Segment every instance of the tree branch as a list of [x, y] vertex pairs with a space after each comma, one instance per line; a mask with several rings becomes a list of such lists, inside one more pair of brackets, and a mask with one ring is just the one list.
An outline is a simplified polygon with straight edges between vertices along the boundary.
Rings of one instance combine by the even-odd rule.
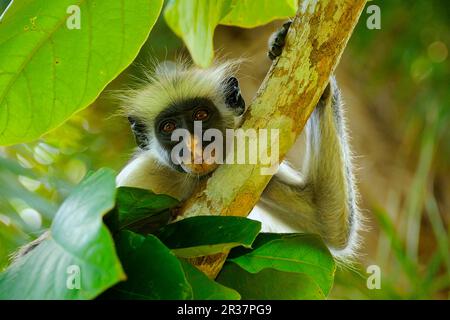
[[[299, 9], [287, 35], [286, 42], [282, 55], [274, 62], [244, 118], [242, 129], [279, 129], [279, 161], [280, 163], [302, 130], [328, 83], [330, 76], [334, 71], [367, 0], [320, 0], [313, 8], [316, 1], [301, 0]], [[220, 215], [247, 216], [258, 201], [262, 192], [271, 179], [271, 175], [261, 175], [260, 170], [263, 164], [225, 164], [219, 167], [208, 180], [184, 205], [180, 216], [185, 217], [209, 214]], [[210, 277], [215, 278], [225, 261], [227, 253], [191, 259], [191, 262]], [[269, 146], [268, 154], [272, 154]]]

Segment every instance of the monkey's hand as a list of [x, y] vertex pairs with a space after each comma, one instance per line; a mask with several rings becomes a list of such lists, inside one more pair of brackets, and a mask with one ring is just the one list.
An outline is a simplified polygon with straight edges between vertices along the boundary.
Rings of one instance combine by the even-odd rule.
[[[284, 23], [280, 29], [279, 29], [270, 36], [268, 44], [269, 47], [268, 56], [271, 60], [277, 59], [276, 58], [281, 55], [283, 48], [285, 44], [285, 39], [287, 35], [289, 29], [292, 23], [293, 22], [289, 20]], [[319, 101], [319, 105], [326, 105], [330, 99], [332, 95], [330, 83], [329, 83], [323, 93]], [[331, 83], [335, 82], [333, 76], [330, 80]]]
[[334, 76], [330, 77], [330, 80], [321, 97], [317, 106], [320, 107], [326, 107], [327, 105], [331, 105], [331, 101], [333, 93], [337, 90], [337, 85]]
[[283, 25], [279, 30], [273, 33], [269, 39], [269, 47], [268, 56], [272, 61], [276, 58], [281, 55], [283, 47], [284, 47], [285, 43], [285, 39], [290, 26], [292, 22], [293, 21], [288, 21], [283, 24]]

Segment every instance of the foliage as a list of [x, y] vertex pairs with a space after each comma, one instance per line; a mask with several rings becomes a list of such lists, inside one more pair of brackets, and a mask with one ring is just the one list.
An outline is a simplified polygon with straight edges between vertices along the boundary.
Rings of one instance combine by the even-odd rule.
[[[260, 230], [260, 223], [245, 218], [205, 216], [190, 218], [159, 228], [152, 234], [143, 235], [127, 230], [133, 221], [142, 221], [137, 212], [148, 212], [150, 216], [156, 212], [166, 212], [178, 204], [175, 200], [163, 195], [157, 195], [147, 190], [121, 187], [117, 195], [111, 170], [103, 169], [86, 177], [74, 190], [59, 209], [51, 226], [49, 236], [31, 252], [15, 260], [0, 276], [0, 299], [91, 299], [99, 296], [103, 299], [237, 299], [241, 296], [256, 298], [325, 298], [333, 282], [334, 262], [327, 248], [318, 237], [303, 235], [282, 236], [271, 234], [260, 234], [256, 242], [255, 239]], [[229, 271], [228, 266], [218, 280], [231, 288], [209, 279], [182, 258], [222, 252], [238, 245], [246, 251], [236, 253], [230, 261], [253, 273]], [[268, 289], [285, 282], [290, 288], [289, 294], [279, 295], [281, 291]], [[258, 285], [251, 294], [243, 284], [260, 283], [264, 295], [257, 292]], [[105, 220], [109, 226], [109, 232], [101, 220], [108, 210], [110, 218]], [[75, 274], [68, 272], [74, 267], [79, 271]], [[237, 274], [239, 281], [229, 281]], [[110, 233], [114, 234], [115, 251]], [[79, 288], [70, 285], [79, 281]], [[291, 247], [295, 241], [296, 251]], [[119, 211], [121, 219], [117, 220]]]
[[234, 288], [241, 294], [242, 298], [248, 300], [259, 299], [282, 300], [293, 300], [297, 299], [308, 300], [316, 300], [325, 298], [319, 286], [313, 280], [303, 273], [294, 273], [284, 272], [269, 268], [264, 269], [257, 273], [250, 273], [233, 263], [226, 263], [218, 277], [218, 281], [224, 285]]
[[212, 0], [208, 1], [196, 0], [170, 0], [165, 10], [165, 17], [168, 24], [177, 35], [183, 39], [195, 63], [203, 67], [207, 67], [212, 62], [214, 54], [213, 49], [213, 37], [215, 28], [220, 24], [244, 27], [254, 27], [265, 24], [273, 20], [291, 17], [295, 15], [297, 8], [297, 0], [281, 0], [277, 1], [267, 0], [258, 1], [252, 0]]
[[205, 67], [209, 65], [213, 58], [213, 37], [215, 28], [231, 9], [231, 0], [213, 0], [209, 1], [195, 0], [184, 1], [177, 0], [170, 1], [165, 10], [165, 17], [168, 24], [176, 34], [182, 38], [190, 52], [194, 61], [198, 64]]
[[157, 195], [150, 191], [142, 189], [129, 187], [119, 187], [117, 197], [117, 213], [114, 218], [118, 221], [111, 222], [119, 229], [141, 230], [140, 226], [145, 225], [154, 229], [167, 224], [170, 218], [170, 209], [179, 204], [177, 200], [169, 196], [161, 195]]
[[[0, 299], [91, 299], [124, 277], [122, 269], [115, 252], [113, 242], [110, 234], [102, 222], [102, 216], [114, 206], [115, 189], [114, 174], [109, 170], [99, 170], [98, 172], [87, 177], [73, 192], [65, 201], [59, 209], [51, 226], [49, 236], [31, 252], [16, 260], [5, 272], [0, 275]], [[70, 278], [69, 271], [74, 265], [81, 273], [80, 287], [75, 290], [69, 290]]]
[[162, 0], [141, 0], [130, 2], [101, 1], [97, 2], [81, 1], [78, 5], [80, 13], [80, 29], [71, 29], [67, 26], [69, 19], [67, 11], [74, 1], [66, 0], [41, 1], [33, 0], [14, 2], [1, 20], [0, 41], [0, 69], [3, 75], [0, 80], [0, 144], [4, 145], [33, 140], [59, 125], [75, 112], [86, 107], [94, 100], [110, 81], [116, 77], [135, 57], [147, 37], [161, 10]]
[[[335, 270], [335, 264], [333, 258], [324, 244], [318, 236], [306, 234], [277, 234], [261, 233], [253, 243], [252, 249], [237, 248], [232, 251], [228, 260], [218, 277], [218, 282], [232, 287], [239, 291], [244, 299], [324, 299], [330, 291], [333, 281]], [[276, 282], [269, 281], [276, 278]]]
[[316, 235], [302, 234], [269, 234], [260, 234], [254, 243], [251, 250], [235, 250], [232, 254], [229, 260], [247, 271], [251, 273], [257, 273], [266, 268], [274, 269], [279, 271], [301, 273], [314, 280], [322, 292], [323, 297], [329, 294], [335, 271], [335, 266], [333, 258], [320, 238]]
[[19, 247], [25, 244], [29, 238], [23, 231], [14, 225], [5, 221], [0, 221], [0, 242], [2, 245], [0, 248], [0, 270], [3, 270], [9, 263], [9, 256]]
[[219, 253], [223, 253], [236, 246], [243, 246], [249, 248], [252, 244], [261, 227], [259, 222], [239, 217], [203, 216], [197, 216], [168, 225], [159, 230], [156, 234], [166, 246], [167, 246], [178, 256], [186, 258], [196, 257]]
[[106, 298], [129, 299], [188, 299], [192, 298], [192, 289], [187, 281], [180, 262], [170, 250], [166, 247], [155, 237], [151, 235], [145, 237], [131, 232], [123, 231], [116, 238], [116, 243], [118, 252], [127, 275], [127, 281], [119, 284], [110, 290], [105, 296]]
[[245, 28], [253, 28], [267, 23], [277, 19], [286, 19], [295, 15], [297, 10], [298, 2], [297, 0], [290, 0], [272, 1], [264, 0], [260, 1], [246, 0], [234, 0], [232, 4], [232, 8], [224, 18], [220, 22], [220, 24], [233, 26], [237, 26]]

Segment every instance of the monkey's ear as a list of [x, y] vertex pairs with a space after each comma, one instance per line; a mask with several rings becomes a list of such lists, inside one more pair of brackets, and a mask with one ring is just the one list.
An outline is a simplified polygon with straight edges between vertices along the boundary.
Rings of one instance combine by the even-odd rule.
[[137, 144], [139, 148], [144, 149], [148, 146], [149, 142], [148, 140], [147, 129], [146, 125], [143, 122], [136, 118], [131, 116], [128, 116], [128, 120], [131, 126], [132, 131], [135, 137], [136, 144]]
[[225, 100], [227, 107], [232, 109], [235, 115], [238, 116], [242, 115], [245, 110], [245, 102], [241, 95], [239, 84], [238, 80], [234, 77], [230, 77], [225, 80]]

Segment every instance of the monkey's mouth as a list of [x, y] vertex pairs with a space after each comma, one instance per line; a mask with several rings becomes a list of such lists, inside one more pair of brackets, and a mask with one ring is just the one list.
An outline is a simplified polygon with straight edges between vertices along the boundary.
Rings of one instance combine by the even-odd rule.
[[213, 149], [209, 154], [205, 154], [205, 150], [194, 136], [191, 141], [191, 145], [187, 147], [188, 153], [187, 158], [182, 159], [177, 166], [179, 170], [189, 174], [194, 174], [200, 176], [204, 176], [214, 171], [219, 165], [216, 158], [216, 153]]
[[194, 174], [201, 176], [206, 175], [214, 171], [219, 165], [215, 163], [211, 163], [211, 164], [206, 163], [194, 164], [195, 163], [189, 164], [182, 164], [184, 163], [180, 164], [181, 168], [187, 173]]
[[210, 156], [205, 156], [203, 148], [201, 148], [201, 153], [196, 153], [193, 148], [191, 154], [189, 163], [180, 163], [181, 168], [187, 173], [194, 174], [201, 176], [206, 175], [210, 173], [216, 169], [219, 165], [215, 160], [215, 149], [211, 152]]

